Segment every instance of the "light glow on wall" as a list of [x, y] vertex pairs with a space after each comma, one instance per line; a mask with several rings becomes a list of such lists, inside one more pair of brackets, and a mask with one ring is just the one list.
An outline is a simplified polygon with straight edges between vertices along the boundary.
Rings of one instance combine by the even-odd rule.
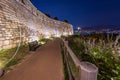
[[55, 32], [55, 37], [61, 37], [61, 35], [58, 30], [56, 31]]
[[37, 40], [38, 42], [39, 38], [36, 36], [30, 36], [30, 38], [29, 42], [32, 42]]
[[57, 34], [56, 37], [61, 37], [61, 35], [59, 34]]
[[45, 33], [45, 38], [50, 38], [50, 34], [47, 30]]
[[71, 32], [69, 32], [69, 35], [73, 35], [73, 33]]
[[69, 34], [66, 32], [64, 32], [63, 35], [66, 36]]

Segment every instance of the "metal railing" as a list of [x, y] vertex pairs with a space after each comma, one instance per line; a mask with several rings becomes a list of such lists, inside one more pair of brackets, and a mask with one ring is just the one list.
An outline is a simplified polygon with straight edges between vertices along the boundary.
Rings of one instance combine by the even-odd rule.
[[87, 62], [80, 62], [80, 61], [74, 53], [70, 48], [68, 45], [68, 41], [65, 41], [62, 37], [62, 44], [64, 57], [64, 61], [66, 62], [68, 74], [69, 74], [69, 80], [97, 80], [98, 69], [94, 64]]

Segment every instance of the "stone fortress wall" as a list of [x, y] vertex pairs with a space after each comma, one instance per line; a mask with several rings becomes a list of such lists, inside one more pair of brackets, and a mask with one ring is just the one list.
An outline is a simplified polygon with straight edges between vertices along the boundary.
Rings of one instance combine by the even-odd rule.
[[45, 15], [39, 11], [34, 7], [30, 1], [31, 0], [0, 0], [0, 50], [9, 49], [18, 46], [18, 45], [21, 40], [21, 44], [27, 43], [27, 42], [36, 40], [41, 39], [47, 37], [54, 37], [64, 35], [69, 35], [73, 34], [73, 29], [72, 25], [67, 23], [55, 20], [49, 18]]

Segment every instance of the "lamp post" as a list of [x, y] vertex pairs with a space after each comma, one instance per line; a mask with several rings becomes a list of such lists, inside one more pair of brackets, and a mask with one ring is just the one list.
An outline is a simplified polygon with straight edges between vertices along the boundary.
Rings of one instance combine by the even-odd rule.
[[81, 29], [80, 27], [77, 28], [79, 32]]

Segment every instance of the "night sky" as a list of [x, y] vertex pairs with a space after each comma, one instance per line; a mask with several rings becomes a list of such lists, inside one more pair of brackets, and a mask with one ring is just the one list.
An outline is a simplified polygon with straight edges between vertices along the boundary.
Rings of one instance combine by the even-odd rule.
[[39, 10], [44, 13], [46, 13], [50, 14], [53, 18], [57, 16], [61, 21], [65, 19], [66, 19], [75, 27], [79, 27], [77, 26], [83, 27], [88, 26], [105, 25], [120, 25], [120, 0], [31, 0], [31, 1], [37, 8]]

